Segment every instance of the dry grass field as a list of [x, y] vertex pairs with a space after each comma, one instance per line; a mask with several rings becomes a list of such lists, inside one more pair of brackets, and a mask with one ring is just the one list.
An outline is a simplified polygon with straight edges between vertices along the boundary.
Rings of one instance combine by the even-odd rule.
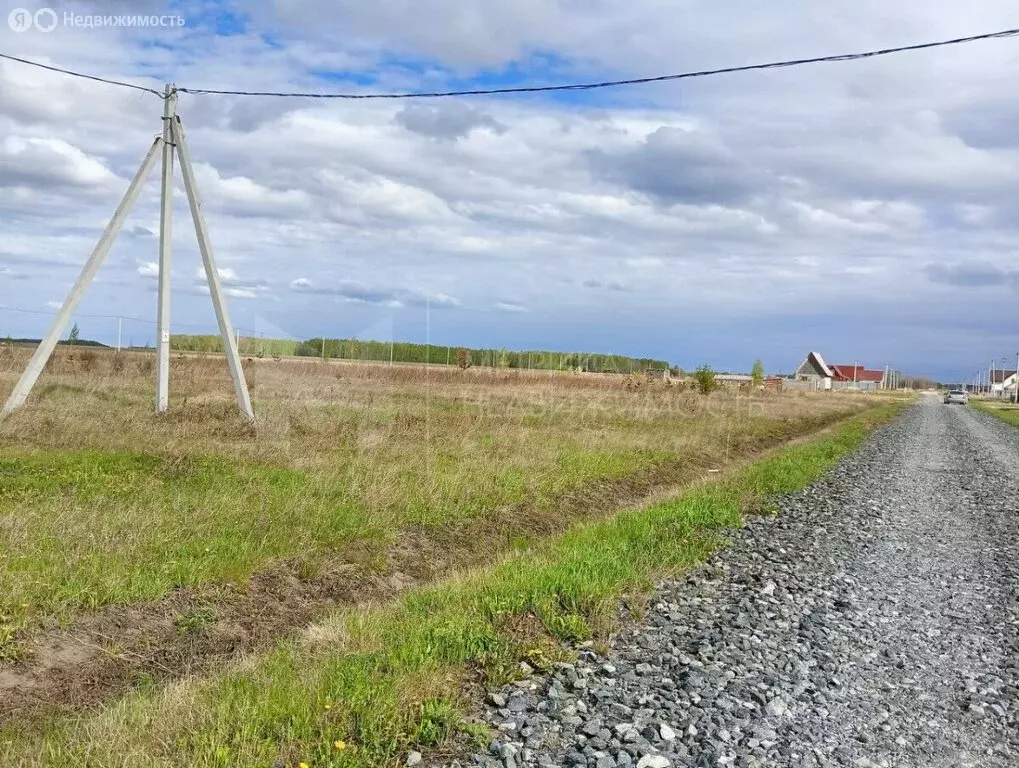
[[[173, 359], [170, 413], [152, 414], [152, 355], [61, 348], [27, 406], [0, 423], [0, 723], [0, 752], [10, 764], [152, 765], [389, 764], [408, 743], [436, 747], [453, 729], [457, 696], [436, 697], [469, 663], [493, 675], [521, 649], [500, 630], [500, 621], [531, 615], [554, 637], [578, 636], [597, 628], [594, 606], [666, 565], [675, 567], [706, 551], [696, 526], [734, 521], [750, 496], [801, 482], [864, 435], [868, 422], [855, 418], [823, 447], [748, 475], [721, 496], [658, 504], [659, 512], [627, 523], [613, 516], [706, 478], [737, 476], [746, 459], [864, 412], [890, 414], [881, 397], [856, 394], [701, 394], [619, 376], [330, 363], [317, 361], [245, 361], [258, 423], [246, 426], [235, 412], [222, 357]], [[512, 576], [534, 578], [497, 610], [478, 608], [476, 578], [505, 589], [507, 557], [532, 564]], [[569, 598], [567, 564], [581, 553], [600, 562], [584, 581], [601, 597]], [[25, 351], [5, 349], [0, 357], [0, 397], [6, 397], [27, 357]], [[373, 654], [386, 637], [422, 643], [384, 668]], [[445, 606], [460, 606], [439, 641], [415, 610], [438, 618], [437, 593]], [[363, 701], [340, 703], [334, 675], [341, 675]], [[639, 526], [609, 546], [602, 538], [611, 524]], [[327, 732], [344, 748], [314, 746]], [[314, 656], [298, 674], [293, 653]], [[640, 557], [612, 548], [640, 545]], [[647, 526], [679, 515], [661, 531]], [[309, 641], [309, 624], [327, 640]]]

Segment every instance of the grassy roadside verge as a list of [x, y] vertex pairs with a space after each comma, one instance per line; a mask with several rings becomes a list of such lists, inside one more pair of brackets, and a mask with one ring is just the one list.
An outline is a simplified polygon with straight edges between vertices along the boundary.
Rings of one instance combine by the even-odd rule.
[[987, 413], [1004, 422], [1019, 428], [1019, 407], [1010, 403], [998, 402], [989, 402], [977, 400], [971, 400], [970, 404], [974, 407], [983, 412]]
[[902, 408], [903, 404], [882, 406], [851, 418], [805, 444], [785, 448], [718, 481], [692, 489], [678, 498], [622, 513], [610, 521], [585, 524], [496, 565], [411, 594], [387, 606], [338, 612], [301, 638], [211, 678], [133, 694], [101, 713], [47, 725], [44, 732], [0, 730], [0, 754], [9, 765], [108, 766], [371, 766], [393, 764], [410, 745], [437, 746], [457, 729], [464, 708], [463, 683], [480, 668], [497, 683], [524, 657], [539, 666], [557, 654], [555, 640], [603, 636], [625, 595], [642, 595], [658, 577], [689, 567], [718, 545], [721, 528], [739, 524], [741, 511], [750, 501], [798, 489], [812, 482]]

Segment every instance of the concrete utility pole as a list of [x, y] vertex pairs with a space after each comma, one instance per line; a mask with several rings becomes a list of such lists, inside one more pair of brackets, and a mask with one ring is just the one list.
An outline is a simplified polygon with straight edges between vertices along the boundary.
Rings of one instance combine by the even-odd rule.
[[[170, 314], [173, 165], [174, 147], [180, 162], [190, 208], [239, 408], [248, 420], [253, 420], [254, 416], [238, 352], [239, 340], [233, 334], [200, 203], [182, 127], [176, 112], [177, 90], [171, 83], [164, 88], [162, 135], [156, 137], [116, 210], [59, 311], [50, 329], [37, 348], [3, 408], [2, 415], [7, 415], [25, 402], [86, 290], [109, 251], [154, 164], [158, 154], [162, 152], [161, 201], [157, 327], [157, 354], [155, 410], [163, 413], [168, 407], [170, 332]], [[118, 317], [118, 350], [121, 346], [122, 324]]]
[[161, 413], [168, 409], [170, 352], [170, 305], [172, 246], [172, 224], [174, 159], [173, 150], [173, 122], [176, 112], [176, 90], [168, 83], [164, 91], [163, 131], [161, 185], [161, 200], [157, 316], [156, 412]]

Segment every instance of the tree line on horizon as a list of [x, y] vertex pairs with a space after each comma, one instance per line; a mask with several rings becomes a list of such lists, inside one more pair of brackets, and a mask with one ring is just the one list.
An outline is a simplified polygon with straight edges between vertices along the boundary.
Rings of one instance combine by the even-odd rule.
[[[457, 351], [465, 350], [471, 365], [511, 369], [558, 370], [582, 370], [588, 372], [639, 372], [647, 369], [664, 370], [671, 368], [667, 361], [599, 353], [570, 353], [545, 350], [516, 350], [489, 348], [475, 348], [406, 342], [388, 342], [353, 339], [324, 339], [320, 337], [302, 341], [281, 339], [240, 337], [239, 352], [243, 355], [261, 357], [292, 356], [382, 362], [457, 365]], [[171, 348], [178, 351], [218, 353], [223, 351], [221, 338], [217, 335], [172, 335]]]

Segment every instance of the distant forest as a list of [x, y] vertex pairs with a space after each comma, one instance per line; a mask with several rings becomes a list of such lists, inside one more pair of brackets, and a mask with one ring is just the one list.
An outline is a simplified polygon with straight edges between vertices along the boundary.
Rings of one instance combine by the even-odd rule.
[[[297, 356], [366, 361], [432, 364], [457, 365], [457, 351], [464, 348], [469, 352], [471, 365], [517, 369], [560, 370], [578, 369], [591, 372], [616, 372], [627, 373], [649, 369], [664, 370], [669, 368], [667, 361], [594, 353], [568, 353], [543, 350], [516, 350], [417, 344], [406, 342], [386, 342], [351, 339], [330, 339], [314, 338], [305, 341], [240, 337], [240, 353], [247, 356]], [[223, 352], [221, 338], [214, 335], [175, 335], [171, 337], [171, 348], [180, 351], [203, 352]]]
[[[80, 339], [73, 341], [65, 339], [57, 341], [57, 345], [62, 346], [100, 347], [105, 348], [109, 346], [96, 341], [84, 339]], [[41, 339], [31, 339], [6, 337], [2, 339], [3, 343], [18, 345], [37, 345], [41, 343]]]

